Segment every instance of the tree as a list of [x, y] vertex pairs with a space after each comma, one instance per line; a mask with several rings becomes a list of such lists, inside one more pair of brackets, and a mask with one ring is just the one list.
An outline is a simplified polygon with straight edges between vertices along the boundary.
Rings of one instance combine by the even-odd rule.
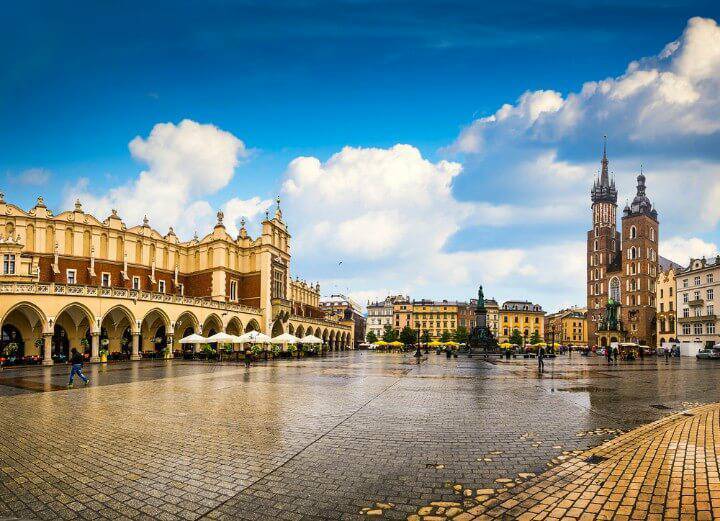
[[455, 336], [455, 341], [459, 343], [467, 343], [469, 337], [467, 329], [465, 326], [459, 326], [455, 333], [454, 338]]
[[405, 326], [402, 330], [399, 337], [400, 341], [407, 346], [415, 343], [416, 339], [416, 334], [414, 330], [409, 326]]
[[440, 340], [442, 342], [447, 342], [451, 340], [451, 335], [446, 329], [442, 334]]
[[378, 341], [377, 335], [373, 332], [375, 331], [369, 331], [366, 336], [366, 338], [367, 342], [372, 343], [374, 343]]
[[523, 344], [523, 338], [519, 330], [517, 329], [513, 329], [512, 333], [509, 339], [509, 343], [519, 345], [517, 346], [522, 346]]
[[530, 344], [537, 344], [541, 342], [541, 339], [538, 331], [536, 329], [532, 334], [529, 341]]
[[430, 342], [430, 336], [429, 331], [425, 330], [424, 330], [421, 335], [421, 341], [426, 344]]
[[397, 340], [397, 332], [389, 325], [385, 325], [382, 339], [386, 342], [392, 342], [396, 340]]

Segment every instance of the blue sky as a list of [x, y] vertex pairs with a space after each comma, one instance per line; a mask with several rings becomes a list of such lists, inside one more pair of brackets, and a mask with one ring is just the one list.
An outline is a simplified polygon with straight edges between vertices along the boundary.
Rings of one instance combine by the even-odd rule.
[[[362, 301], [386, 292], [408, 292], [417, 297], [468, 298], [481, 280], [496, 298], [530, 298], [550, 308], [584, 301], [584, 285], [578, 245], [589, 225], [587, 191], [598, 162], [602, 135], [606, 133], [622, 197], [632, 197], [633, 177], [642, 161], [647, 169], [649, 195], [656, 193], [668, 254], [711, 253], [717, 241], [717, 217], [713, 213], [699, 224], [686, 216], [693, 208], [672, 200], [674, 182], [688, 181], [697, 197], [714, 192], [720, 151], [720, 133], [698, 114], [720, 118], [712, 74], [690, 70], [685, 62], [705, 61], [712, 72], [720, 72], [712, 47], [715, 36], [711, 22], [720, 18], [718, 2], [504, 2], [501, 6], [471, 2], [248, 2], [73, 4], [30, 2], [7, 7], [1, 40], [0, 123], [0, 172], [8, 199], [28, 208], [40, 192], [56, 210], [80, 194], [87, 207], [101, 213], [114, 204], [127, 217], [146, 211], [161, 230], [179, 210], [154, 200], [133, 208], [133, 186], [142, 170], [168, 183], [178, 182], [182, 209], [193, 204], [194, 211], [175, 226], [187, 234], [212, 224], [212, 210], [224, 207], [236, 223], [242, 215], [258, 221], [262, 208], [279, 192], [287, 203], [285, 215], [294, 233], [297, 273], [323, 283], [327, 291], [349, 291]], [[169, 132], [203, 141], [220, 138], [227, 153], [240, 160], [217, 164], [200, 154], [198, 167], [224, 172], [210, 190], [188, 180], [198, 172], [184, 170], [180, 162], [158, 165], [155, 153], [181, 141], [168, 135], [152, 137], [154, 127], [170, 122]], [[569, 102], [586, 84], [611, 79], [615, 94], [597, 94]], [[642, 92], [617, 95], [631, 84], [627, 65], [640, 58]], [[516, 109], [509, 119], [487, 122], [505, 103]], [[150, 151], [132, 153], [128, 145], [137, 135]], [[659, 55], [675, 39], [682, 45], [671, 57]], [[209, 126], [212, 131], [180, 126], [183, 119]], [[389, 191], [384, 205], [371, 187]], [[341, 232], [352, 237], [340, 242], [327, 239]], [[707, 24], [689, 24], [691, 17], [703, 17]], [[674, 109], [659, 107], [657, 95]]]

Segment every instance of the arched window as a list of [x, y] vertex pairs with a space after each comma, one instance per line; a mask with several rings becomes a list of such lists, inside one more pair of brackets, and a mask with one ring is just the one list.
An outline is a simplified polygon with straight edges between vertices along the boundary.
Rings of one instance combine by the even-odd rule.
[[651, 241], [655, 241], [655, 232], [654, 228], [651, 228], [650, 231], [650, 237]]
[[621, 294], [620, 296], [620, 281], [618, 277], [614, 277], [610, 279], [609, 288], [609, 294], [610, 298], [620, 303]]
[[593, 245], [594, 251], [598, 251], [598, 242], [596, 239], [594, 242], [594, 247]]
[[637, 231], [636, 226], [632, 225], [630, 229], [630, 237], [631, 239], [635, 239], [637, 236]]

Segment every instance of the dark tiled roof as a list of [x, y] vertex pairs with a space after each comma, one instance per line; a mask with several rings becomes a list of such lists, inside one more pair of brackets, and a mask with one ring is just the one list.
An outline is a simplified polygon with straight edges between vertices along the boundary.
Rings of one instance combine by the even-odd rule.
[[671, 269], [677, 270], [682, 269], [682, 266], [664, 257], [659, 256], [659, 266], [662, 271], [667, 271]]

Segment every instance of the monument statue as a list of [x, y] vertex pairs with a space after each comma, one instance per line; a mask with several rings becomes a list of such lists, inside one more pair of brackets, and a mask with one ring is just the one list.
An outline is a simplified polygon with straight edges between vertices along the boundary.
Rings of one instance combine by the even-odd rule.
[[473, 348], [486, 351], [496, 350], [498, 346], [497, 342], [493, 335], [491, 330], [487, 326], [487, 311], [484, 302], [484, 295], [482, 286], [480, 286], [478, 292], [478, 300], [475, 311], [475, 325], [470, 332], [468, 340], [468, 353], [471, 357]]

